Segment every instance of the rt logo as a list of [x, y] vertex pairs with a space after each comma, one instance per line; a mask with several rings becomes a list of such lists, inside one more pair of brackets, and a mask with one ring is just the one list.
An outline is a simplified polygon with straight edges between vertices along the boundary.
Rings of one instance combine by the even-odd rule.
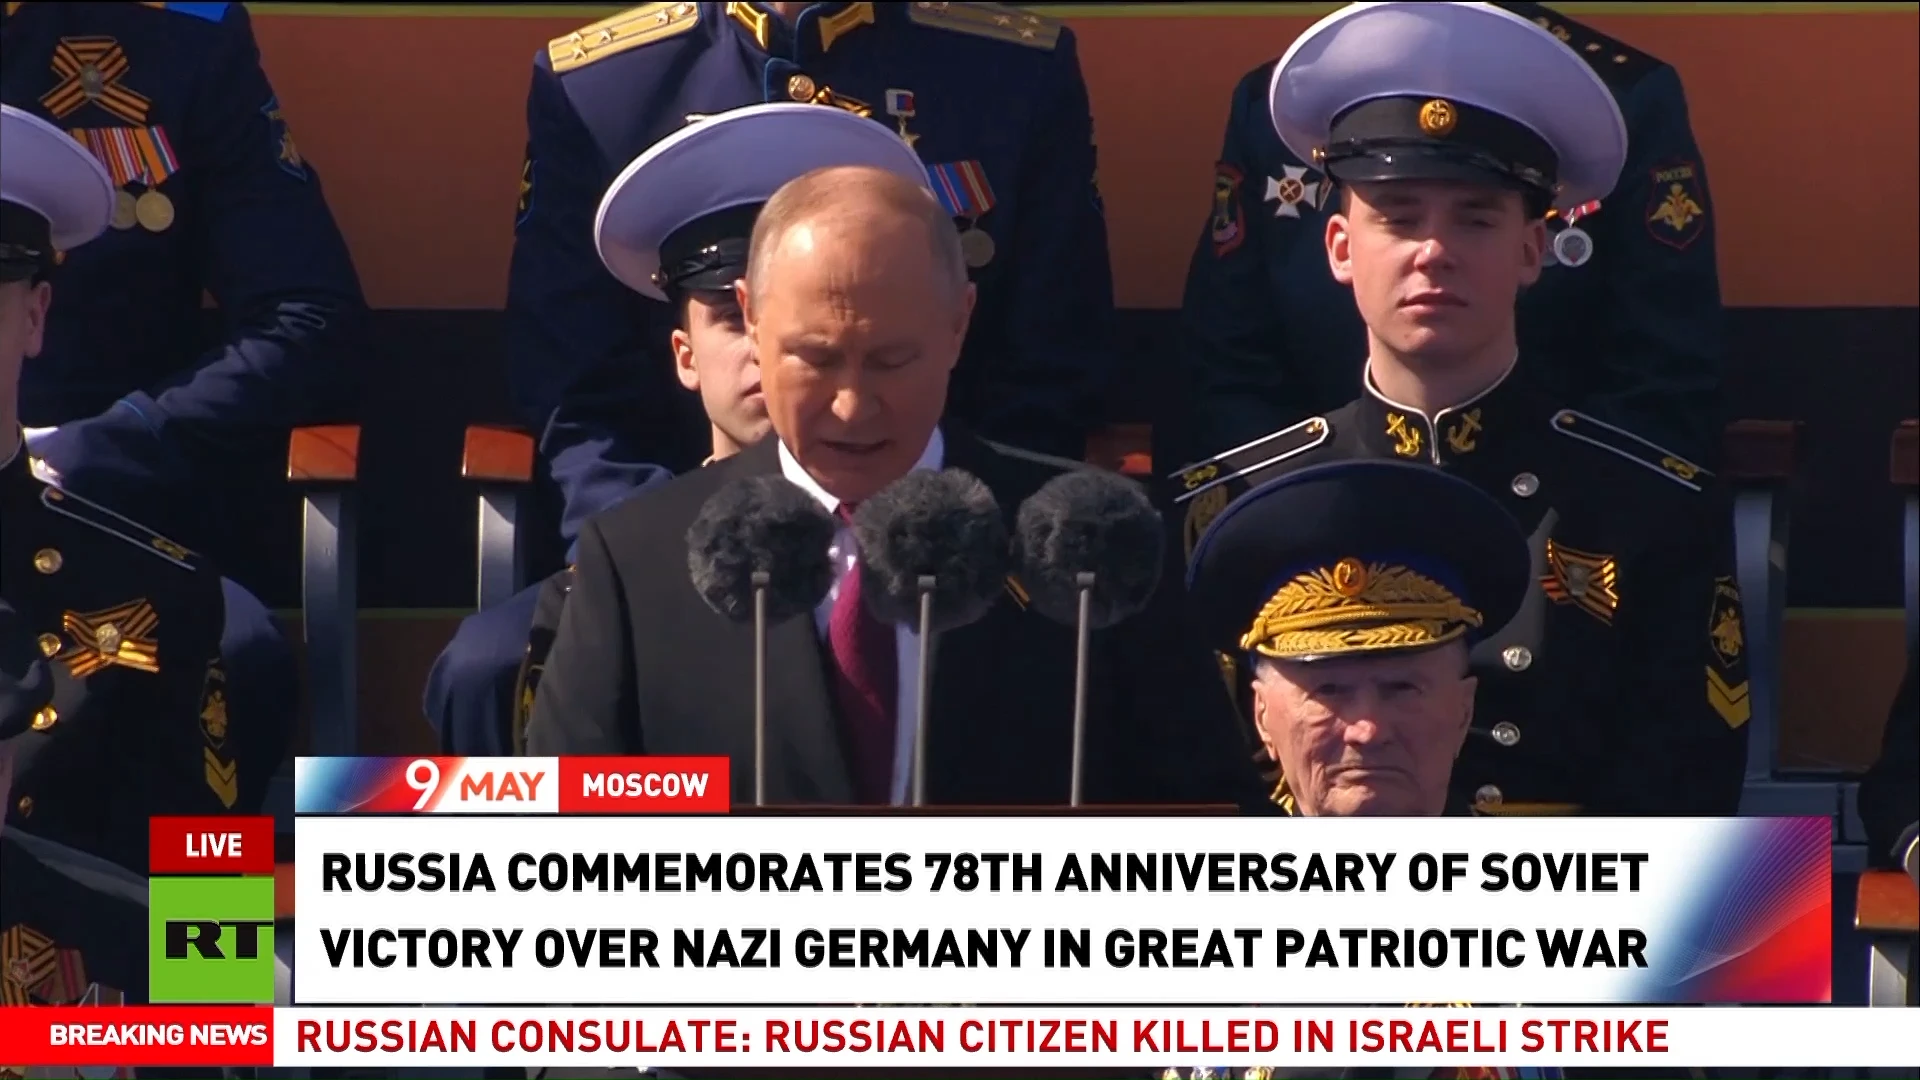
[[275, 987], [274, 926], [274, 880], [270, 877], [156, 877], [149, 879], [149, 1002], [156, 1003], [273, 1003]]

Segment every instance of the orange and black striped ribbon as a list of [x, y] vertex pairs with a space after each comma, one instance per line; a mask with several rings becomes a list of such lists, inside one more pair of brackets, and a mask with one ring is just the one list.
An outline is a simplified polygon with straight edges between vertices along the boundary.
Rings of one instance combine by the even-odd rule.
[[129, 70], [130, 64], [123, 49], [114, 38], [103, 36], [61, 38], [53, 53], [52, 68], [63, 80], [40, 98], [42, 104], [58, 119], [75, 112], [90, 101], [131, 124], [144, 124], [150, 103], [148, 98], [120, 85], [118, 81]]

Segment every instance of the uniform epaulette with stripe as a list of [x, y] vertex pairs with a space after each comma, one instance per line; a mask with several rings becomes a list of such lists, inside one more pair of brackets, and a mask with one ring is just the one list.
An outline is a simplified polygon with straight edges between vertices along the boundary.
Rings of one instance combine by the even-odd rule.
[[1617, 89], [1631, 85], [1663, 63], [1654, 57], [1571, 19], [1547, 6], [1538, 3], [1498, 2], [1498, 6], [1524, 18], [1547, 30], [1586, 60], [1604, 80]]
[[[48, 485], [42, 493], [41, 502], [49, 509], [67, 518], [99, 529], [157, 557], [189, 570], [199, 569], [200, 557], [186, 548], [111, 510], [52, 485]], [[36, 468], [36, 475], [45, 475]]]
[[693, 29], [699, 21], [699, 6], [692, 2], [647, 3], [552, 40], [547, 47], [552, 71], [561, 74], [643, 45], [678, 36]]
[[1618, 455], [1691, 490], [1701, 491], [1712, 472], [1634, 433], [1568, 408], [1555, 414], [1551, 425], [1558, 433]]
[[1046, 50], [1055, 49], [1063, 26], [1058, 21], [1027, 12], [1011, 5], [996, 3], [967, 3], [917, 2], [908, 7], [910, 19], [916, 24], [999, 40]]
[[1331, 425], [1325, 417], [1314, 417], [1205, 460], [1188, 465], [1177, 471], [1169, 478], [1179, 490], [1174, 502], [1184, 503], [1211, 489], [1277, 464], [1321, 445], [1331, 436]]
[[208, 21], [217, 23], [223, 20], [227, 10], [231, 5], [225, 2], [146, 2], [141, 6], [182, 14]]

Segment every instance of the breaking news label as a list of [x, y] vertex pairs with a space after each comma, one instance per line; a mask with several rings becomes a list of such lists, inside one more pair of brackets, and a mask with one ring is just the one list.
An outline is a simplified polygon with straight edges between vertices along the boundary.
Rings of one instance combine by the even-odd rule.
[[[731, 815], [728, 762], [714, 758], [300, 759], [296, 774], [295, 863], [276, 903], [268, 819], [154, 819], [152, 855], [152, 1007], [0, 1009], [0, 1041], [14, 1058], [57, 1064], [323, 1065], [327, 1064], [747, 1066], [816, 1065], [1355, 1065], [1906, 1065], [1915, 1032], [1910, 1012], [1831, 1008], [1831, 831], [1827, 819], [1292, 819], [1133, 815]], [[291, 943], [291, 998], [274, 1003], [276, 939]], [[655, 826], [631, 815], [679, 815]]]

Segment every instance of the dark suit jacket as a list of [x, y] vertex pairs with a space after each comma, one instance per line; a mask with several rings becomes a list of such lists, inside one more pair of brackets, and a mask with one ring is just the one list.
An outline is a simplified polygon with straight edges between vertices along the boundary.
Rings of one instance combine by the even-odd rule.
[[1916, 654], [1910, 651], [1906, 674], [1886, 723], [1880, 757], [1862, 780], [1859, 792], [1859, 811], [1869, 839], [1870, 857], [1879, 862], [1901, 859], [1905, 852], [1893, 850], [1901, 837], [1920, 817], [1920, 703], [1916, 702]]
[[[686, 529], [712, 494], [737, 476], [778, 474], [777, 442], [769, 439], [729, 460], [680, 477], [596, 517], [581, 533], [576, 576], [526, 733], [528, 754], [729, 754], [735, 804], [750, 804], [754, 793], [752, 626], [732, 623], [708, 609], [689, 581]], [[1221, 679], [1182, 619], [1178, 578], [1168, 573], [1149, 611], [1092, 637], [1088, 718], [1087, 798], [1098, 803], [1232, 802], [1250, 809], [1267, 805]], [[1009, 588], [983, 620], [940, 636], [934, 656], [928, 758], [928, 802], [943, 805], [1063, 805], [1070, 783], [1074, 631], [1024, 608]], [[768, 800], [775, 805], [845, 805], [855, 801], [828, 681], [829, 660], [811, 617], [797, 617], [768, 629]], [[945, 465], [975, 474], [996, 493], [1010, 529], [1020, 502], [1069, 464], [995, 446], [947, 426]]]

